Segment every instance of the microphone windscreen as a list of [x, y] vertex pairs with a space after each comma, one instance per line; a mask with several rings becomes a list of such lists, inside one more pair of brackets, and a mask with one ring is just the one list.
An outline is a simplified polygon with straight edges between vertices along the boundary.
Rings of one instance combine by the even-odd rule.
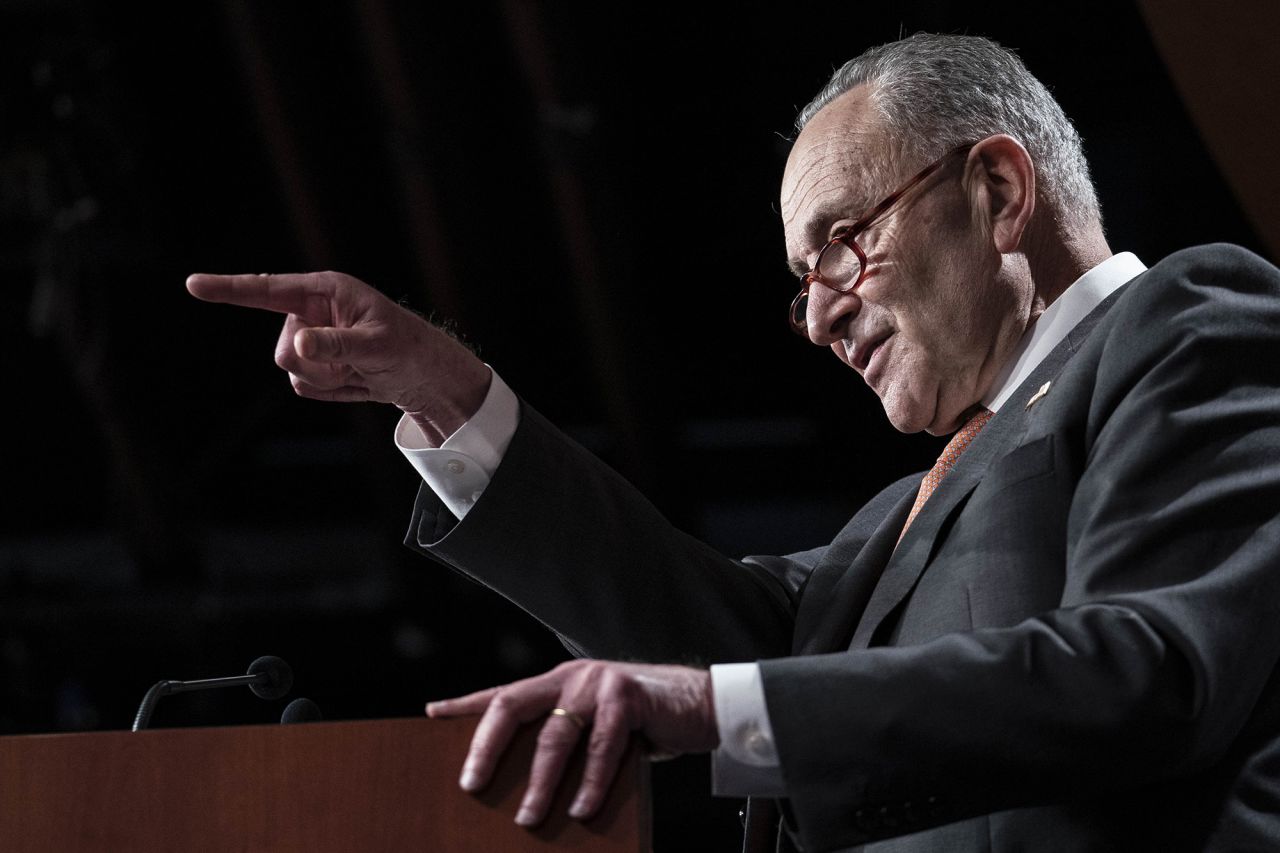
[[322, 721], [323, 717], [317, 704], [308, 698], [300, 697], [289, 703], [283, 711], [281, 719], [282, 724], [317, 722]]
[[270, 700], [281, 698], [289, 692], [293, 683], [292, 670], [283, 659], [273, 656], [263, 656], [253, 661], [247, 671], [249, 675], [264, 676], [259, 683], [251, 684], [250, 688], [254, 694], [260, 698]]

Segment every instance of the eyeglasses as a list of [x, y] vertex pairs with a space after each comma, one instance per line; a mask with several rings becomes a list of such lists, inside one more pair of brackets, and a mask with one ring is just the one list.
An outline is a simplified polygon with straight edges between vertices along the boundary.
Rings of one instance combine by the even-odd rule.
[[816, 282], [836, 292], [847, 293], [857, 288], [865, 279], [867, 267], [866, 254], [856, 241], [858, 235], [888, 212], [892, 206], [939, 168], [950, 158], [967, 152], [973, 147], [972, 143], [957, 147], [923, 169], [897, 190], [885, 198], [855, 223], [836, 234], [820, 251], [813, 268], [802, 276], [800, 291], [791, 303], [789, 318], [792, 330], [803, 336], [808, 336], [807, 305], [811, 285]]

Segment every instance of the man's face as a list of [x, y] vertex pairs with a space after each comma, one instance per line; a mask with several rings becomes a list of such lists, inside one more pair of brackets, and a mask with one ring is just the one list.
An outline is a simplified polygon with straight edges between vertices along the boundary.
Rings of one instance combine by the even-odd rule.
[[[857, 291], [841, 295], [817, 283], [811, 287], [808, 308], [809, 337], [816, 344], [830, 346], [835, 355], [858, 372], [879, 397], [892, 424], [902, 432], [951, 432], [986, 392], [1024, 330], [1032, 291], [1006, 272], [983, 220], [983, 206], [974, 202], [964, 180], [965, 160], [958, 155], [904, 197], [890, 212], [856, 239], [867, 255], [867, 275]], [[822, 246], [840, 229], [848, 226], [927, 163], [906, 164], [907, 173], [889, 177], [877, 116], [864, 87], [845, 94], [818, 113], [799, 134], [788, 161], [782, 182], [781, 205], [789, 262], [799, 272], [811, 269]]]

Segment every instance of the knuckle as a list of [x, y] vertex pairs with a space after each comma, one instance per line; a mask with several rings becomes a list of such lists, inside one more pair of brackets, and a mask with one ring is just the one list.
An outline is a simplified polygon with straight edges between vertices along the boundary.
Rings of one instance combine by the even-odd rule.
[[616, 669], [612, 668], [608, 668], [601, 672], [599, 681], [601, 693], [612, 694], [617, 693], [623, 689], [626, 679], [624, 675]]
[[593, 660], [581, 660], [576, 662], [575, 674], [581, 683], [596, 684], [609, 673], [611, 665], [607, 661]]
[[313, 333], [317, 352], [340, 359], [347, 355], [348, 345], [343, 337], [325, 332], [317, 331]]
[[320, 274], [322, 278], [331, 283], [335, 294], [346, 296], [356, 289], [360, 283], [358, 279], [339, 271], [329, 270]]
[[603, 705], [618, 704], [625, 704], [634, 697], [635, 682], [626, 675], [615, 670], [610, 670], [602, 675], [598, 689], [599, 703]]
[[513, 708], [513, 700], [510, 693], [505, 690], [499, 690], [493, 697], [488, 707], [495, 713], [500, 714], [507, 714], [512, 712]]
[[371, 336], [365, 340], [364, 347], [366, 356], [375, 360], [385, 360], [388, 356], [395, 355], [388, 338], [384, 333], [379, 335]]
[[597, 660], [588, 660], [583, 662], [584, 669], [597, 675], [602, 675], [611, 671], [612, 667], [611, 663], [607, 661]]

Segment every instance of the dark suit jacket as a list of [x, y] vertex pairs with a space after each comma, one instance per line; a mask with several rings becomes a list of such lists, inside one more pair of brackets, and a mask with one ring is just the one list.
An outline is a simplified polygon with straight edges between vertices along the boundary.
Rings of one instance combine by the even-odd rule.
[[[428, 489], [420, 493], [408, 542], [498, 591], [550, 626], [576, 653], [598, 657], [705, 663], [762, 659], [766, 700], [777, 740], [795, 839], [808, 850], [1129, 850], [1280, 850], [1280, 328], [1280, 271], [1240, 248], [1215, 245], [1176, 253], [1133, 281], [1082, 322], [987, 425], [894, 550], [919, 478], [896, 482], [862, 509], [829, 546], [789, 557], [729, 561], [673, 528], [631, 487], [529, 410], [481, 502], [457, 526]], [[1024, 404], [1047, 381], [1051, 390], [1028, 409]]]

